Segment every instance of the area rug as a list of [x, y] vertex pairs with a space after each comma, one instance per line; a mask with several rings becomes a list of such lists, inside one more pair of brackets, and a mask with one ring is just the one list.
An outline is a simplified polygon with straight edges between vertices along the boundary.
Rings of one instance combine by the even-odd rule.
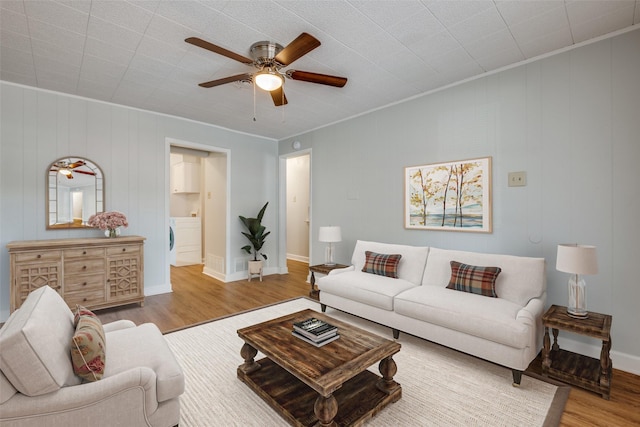
[[[398, 341], [402, 346], [401, 350], [394, 358], [399, 369], [394, 378], [403, 388], [402, 399], [390, 405], [369, 421], [368, 426], [557, 426], [568, 395], [568, 388], [559, 386], [524, 375], [520, 388], [512, 387], [511, 370], [406, 334], [401, 334]], [[240, 352], [243, 342], [237, 335], [237, 329], [308, 308], [320, 311], [319, 303], [305, 298], [299, 298], [169, 333], [164, 336], [184, 369], [186, 389], [181, 398], [181, 427], [234, 426], [284, 426], [289, 425], [258, 396], [236, 377], [236, 368], [243, 362]], [[388, 338], [392, 335], [389, 329], [363, 319], [329, 308], [328, 315]], [[377, 364], [369, 369], [378, 375]], [[257, 359], [264, 356], [258, 353]]]

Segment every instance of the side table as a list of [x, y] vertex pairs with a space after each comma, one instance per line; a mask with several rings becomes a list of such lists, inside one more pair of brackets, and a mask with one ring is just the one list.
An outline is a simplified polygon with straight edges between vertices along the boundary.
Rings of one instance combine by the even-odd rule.
[[[579, 319], [568, 316], [565, 306], [552, 305], [542, 318], [544, 329], [544, 343], [542, 355], [542, 374], [586, 389], [601, 394], [603, 398], [609, 400], [611, 383], [612, 367], [610, 352], [612, 343], [610, 333], [612, 319], [611, 315], [589, 312], [587, 319]], [[602, 340], [602, 347], [599, 360], [565, 350], [560, 349], [557, 341], [559, 330], [562, 330]], [[549, 328], [552, 328], [554, 340], [552, 347], [550, 341]]]
[[349, 267], [346, 265], [338, 264], [330, 265], [322, 264], [311, 266], [309, 268], [311, 274], [310, 280], [311, 288], [309, 295], [312, 298], [318, 300], [319, 298], [319, 290], [315, 286], [315, 277], [314, 273], [317, 273], [327, 275], [331, 271], [335, 269], [344, 268]]

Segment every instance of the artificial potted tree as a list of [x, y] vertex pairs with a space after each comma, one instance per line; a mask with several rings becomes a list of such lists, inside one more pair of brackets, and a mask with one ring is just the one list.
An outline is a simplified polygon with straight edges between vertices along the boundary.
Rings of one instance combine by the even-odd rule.
[[[266, 237], [270, 234], [261, 223], [263, 217], [268, 204], [267, 202], [258, 213], [257, 218], [247, 218], [240, 215], [239, 218], [249, 232], [241, 232], [250, 242], [250, 244], [240, 248], [249, 254], [253, 254], [253, 260], [248, 261], [248, 265], [249, 273], [248, 277], [250, 281], [253, 274], [260, 274], [260, 280], [262, 280], [263, 260], [267, 260], [267, 254], [260, 252], [264, 244]], [[263, 259], [258, 259], [259, 254]]]

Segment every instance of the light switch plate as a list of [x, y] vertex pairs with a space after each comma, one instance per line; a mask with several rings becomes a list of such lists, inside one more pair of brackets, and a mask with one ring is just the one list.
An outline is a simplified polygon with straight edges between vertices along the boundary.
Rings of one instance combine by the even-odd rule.
[[513, 187], [526, 186], [527, 182], [526, 177], [526, 172], [522, 171], [520, 172], [510, 172], [508, 175], [508, 185], [509, 187]]

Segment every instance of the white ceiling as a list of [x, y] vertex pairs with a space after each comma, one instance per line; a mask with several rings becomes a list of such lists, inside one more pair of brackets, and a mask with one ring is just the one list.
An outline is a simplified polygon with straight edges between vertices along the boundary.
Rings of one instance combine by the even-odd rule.
[[[0, 1], [0, 76], [1, 80], [174, 115], [280, 140], [462, 80], [595, 38], [640, 23], [640, 0], [614, 1], [561, 0], [527, 1], [328, 0], [324, 1], [120, 0]], [[187, 37], [196, 36], [248, 57], [250, 44], [262, 40], [273, 40], [285, 46], [302, 32], [308, 32], [321, 41], [322, 45], [286, 68], [336, 75], [350, 79], [344, 89], [291, 80], [284, 84], [289, 105], [275, 108], [269, 94], [258, 89], [254, 106], [252, 85], [233, 83], [207, 89], [196, 84], [253, 70], [248, 66], [184, 42]]]

